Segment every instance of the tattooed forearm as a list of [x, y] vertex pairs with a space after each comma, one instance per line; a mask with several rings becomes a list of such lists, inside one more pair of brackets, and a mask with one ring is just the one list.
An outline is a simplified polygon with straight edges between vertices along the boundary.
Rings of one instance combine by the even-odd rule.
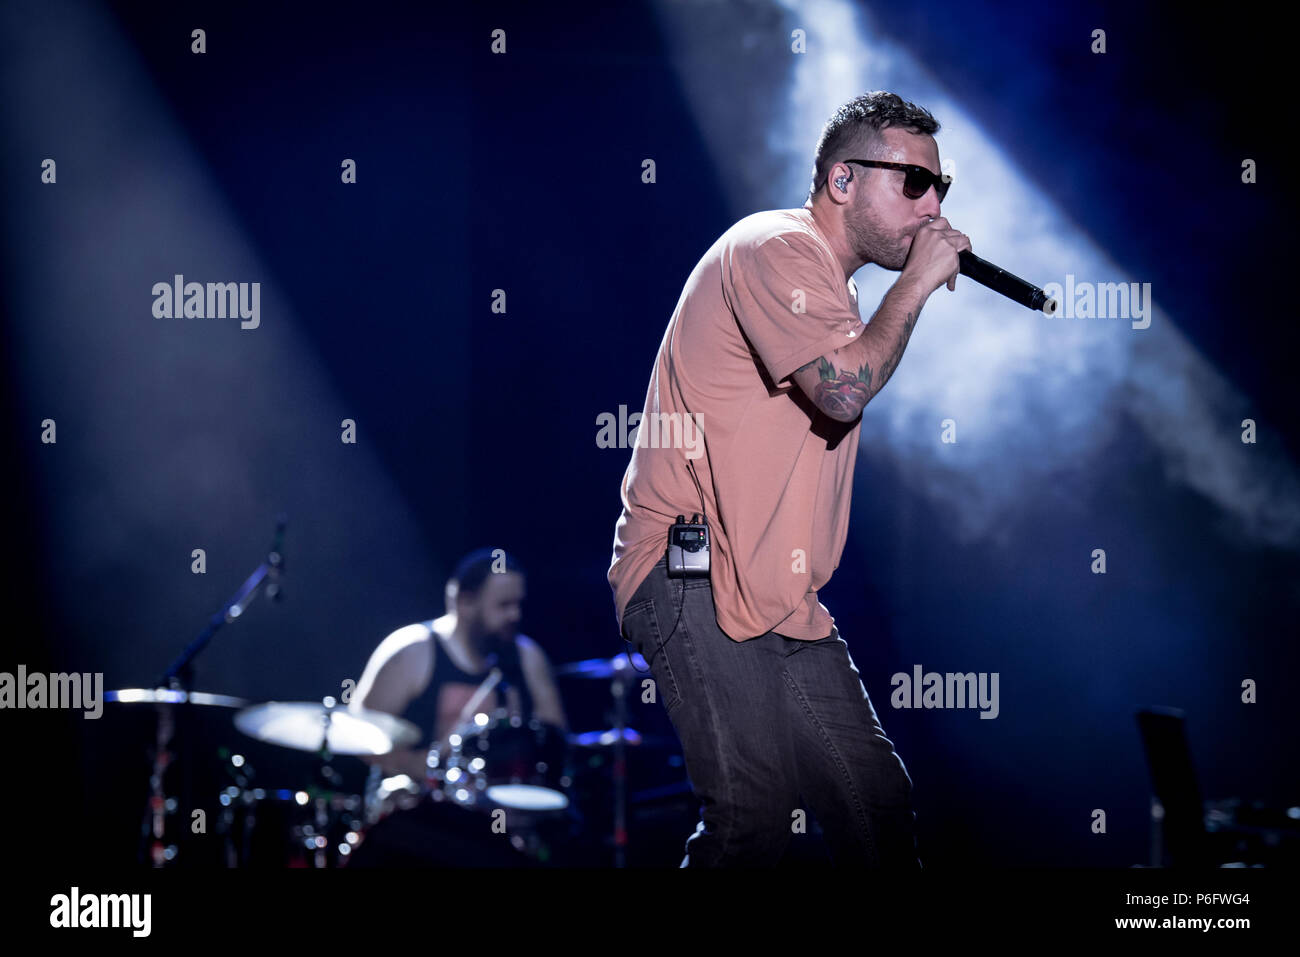
[[904, 330], [896, 348], [890, 356], [886, 358], [881, 367], [876, 392], [879, 392], [890, 379], [907, 344], [918, 317], [919, 313], [908, 312], [904, 324]]
[[822, 356], [815, 360], [818, 368], [819, 380], [813, 398], [816, 405], [833, 418], [849, 421], [856, 416], [871, 397], [872, 371], [868, 364], [863, 364], [856, 372], [849, 369], [839, 370]]
[[821, 412], [837, 421], [849, 423], [862, 413], [864, 407], [884, 386], [895, 371], [918, 320], [924, 298], [914, 286], [900, 282], [890, 289], [862, 335], [799, 368], [791, 377]]

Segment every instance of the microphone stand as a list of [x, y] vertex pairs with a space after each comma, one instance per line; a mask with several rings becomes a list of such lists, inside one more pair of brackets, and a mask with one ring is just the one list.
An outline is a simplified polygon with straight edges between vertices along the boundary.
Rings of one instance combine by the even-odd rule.
[[[163, 700], [157, 702], [158, 714], [157, 730], [149, 784], [149, 796], [140, 855], [144, 856], [147, 842], [149, 864], [155, 868], [163, 867], [177, 856], [177, 848], [167, 846], [164, 839], [168, 799], [164, 784], [164, 773], [177, 752], [171, 749], [176, 736], [176, 716], [173, 710], [174, 702], [186, 703], [194, 683], [194, 661], [224, 624], [237, 619], [264, 589], [269, 600], [279, 601], [282, 596], [279, 580], [283, 567], [282, 546], [286, 517], [282, 513], [278, 517], [274, 543], [267, 557], [220, 610], [211, 617], [201, 633], [191, 641], [156, 683], [155, 687], [180, 692], [175, 701]], [[186, 807], [190, 807], [192, 791], [192, 765], [187, 764], [181, 788], [181, 796]]]
[[181, 653], [159, 680], [157, 686], [192, 691], [193, 661], [204, 649], [222, 625], [239, 617], [255, 599], [264, 586], [269, 599], [278, 601], [281, 597], [279, 578], [283, 568], [283, 559], [280, 551], [286, 519], [282, 515], [277, 522], [276, 539], [267, 557], [249, 577], [231, 599], [211, 617], [203, 630]]

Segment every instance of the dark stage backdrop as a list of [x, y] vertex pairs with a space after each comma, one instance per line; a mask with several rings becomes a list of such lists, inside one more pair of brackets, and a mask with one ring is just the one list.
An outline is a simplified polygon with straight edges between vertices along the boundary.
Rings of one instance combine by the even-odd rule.
[[[751, 211], [802, 205], [818, 129], [840, 101], [885, 87], [935, 110], [940, 154], [958, 164], [945, 214], [990, 258], [1037, 281], [1149, 282], [1150, 327], [1116, 318], [1044, 319], [969, 283], [935, 293], [895, 378], [865, 412], [849, 544], [823, 600], [835, 616], [883, 723], [914, 780], [921, 855], [928, 865], [1126, 866], [1146, 861], [1150, 787], [1133, 713], [1147, 704], [1182, 708], [1206, 796], [1296, 804], [1297, 443], [1290, 166], [1281, 147], [1295, 110], [1267, 67], [1285, 56], [1267, 29], [1126, 3], [1048, 5], [711, 3], [278, 5], [24, 2], [2, 9], [4, 277], [9, 635], [0, 670], [103, 672], [105, 688], [148, 685], [266, 554], [277, 514], [286, 513], [284, 601], [256, 604], [219, 634], [197, 663], [198, 688], [255, 699], [305, 700], [338, 693], [389, 630], [442, 612], [442, 585], [458, 556], [483, 545], [513, 551], [529, 571], [524, 627], [557, 663], [621, 652], [606, 575], [628, 448], [599, 447], [597, 417], [641, 408], [652, 360], [688, 273], [720, 232]], [[95, 843], [66, 824], [136, 785], [122, 766], [95, 761], [105, 734], [76, 714], [6, 712], [8, 820], [42, 819], [20, 839], [77, 856]], [[892, 676], [924, 671], [998, 673], [998, 712], [894, 707]], [[258, 283], [257, 318], [157, 318], [154, 284]], [[578, 731], [608, 722], [598, 688], [562, 684]], [[867, 319], [893, 276], [868, 265], [857, 276]], [[637, 705], [632, 721], [650, 733], [670, 730], [659, 709]]]

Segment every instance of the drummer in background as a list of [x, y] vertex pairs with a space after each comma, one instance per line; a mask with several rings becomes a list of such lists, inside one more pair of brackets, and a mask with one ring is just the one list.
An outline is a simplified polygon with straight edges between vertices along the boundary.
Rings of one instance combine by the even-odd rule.
[[492, 713], [502, 706], [527, 721], [530, 717], [568, 731], [561, 701], [546, 655], [534, 640], [518, 632], [525, 592], [525, 575], [518, 562], [501, 549], [481, 549], [463, 557], [445, 587], [447, 614], [435, 619], [407, 625], [389, 634], [371, 655], [349, 707], [371, 709], [406, 718], [418, 726], [424, 736], [422, 747], [362, 759], [392, 772], [423, 779], [429, 747], [442, 742], [462, 721], [462, 712], [495, 666], [502, 671], [502, 681], [469, 713]]

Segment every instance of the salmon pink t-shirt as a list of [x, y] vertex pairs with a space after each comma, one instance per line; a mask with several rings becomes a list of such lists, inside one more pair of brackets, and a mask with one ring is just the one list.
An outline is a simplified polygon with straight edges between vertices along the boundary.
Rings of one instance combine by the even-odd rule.
[[704, 511], [711, 535], [711, 585], [719, 628], [733, 640], [742, 641], [773, 631], [790, 638], [812, 640], [828, 637], [834, 621], [816, 595], [838, 565], [846, 539], [860, 418], [846, 425], [821, 414], [789, 377], [800, 367], [860, 337], [865, 327], [858, 312], [856, 284], [848, 280], [807, 207], [754, 213], [733, 225], [707, 251], [689, 275], [666, 331], [653, 366], [636, 441], [621, 487], [622, 511], [615, 528], [613, 559], [608, 573], [620, 625], [628, 600], [666, 550], [669, 527], [681, 516]]

